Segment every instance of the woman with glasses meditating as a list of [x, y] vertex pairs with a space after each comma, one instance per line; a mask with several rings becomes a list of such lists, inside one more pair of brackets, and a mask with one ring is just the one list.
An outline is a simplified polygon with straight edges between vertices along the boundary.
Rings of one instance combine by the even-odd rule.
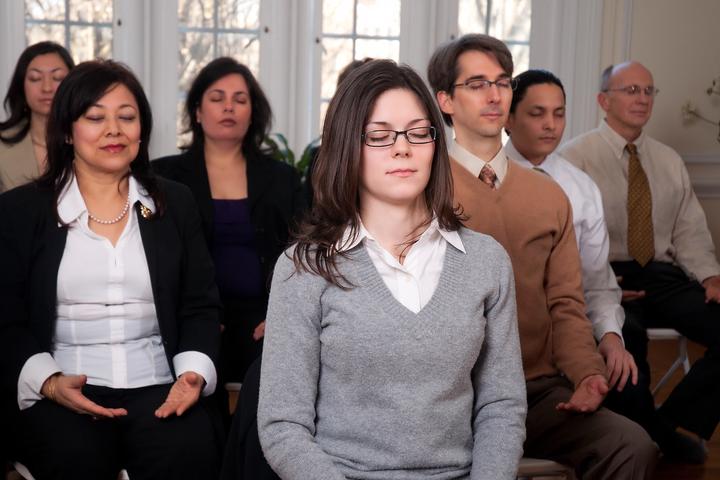
[[377, 59], [357, 69], [340, 86], [329, 106], [313, 183], [316, 201], [308, 219], [303, 223], [296, 244], [278, 259], [271, 290], [261, 374], [258, 425], [260, 439], [267, 461], [282, 479], [512, 479], [522, 452], [526, 404], [518, 338], [512, 269], [506, 252], [490, 237], [464, 229], [452, 204], [452, 184], [442, 120], [421, 78], [409, 67]]

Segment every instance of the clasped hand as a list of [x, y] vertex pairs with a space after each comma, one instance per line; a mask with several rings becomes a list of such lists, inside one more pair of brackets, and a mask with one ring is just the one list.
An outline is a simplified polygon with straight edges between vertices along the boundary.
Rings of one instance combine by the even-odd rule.
[[[127, 415], [127, 410], [123, 408], [108, 408], [101, 406], [87, 398], [82, 392], [82, 388], [86, 383], [87, 379], [86, 375], [71, 375], [55, 374], [48, 378], [44, 383], [41, 389], [43, 396], [79, 414], [84, 414], [99, 418], [113, 418]], [[200, 396], [204, 382], [203, 377], [195, 372], [186, 372], [178, 378], [171, 388], [165, 401], [155, 412], [155, 416], [159, 418], [166, 418], [174, 414], [180, 416], [196, 403]]]
[[709, 277], [702, 282], [702, 286], [705, 288], [705, 303], [715, 302], [716, 303], [720, 303], [720, 276], [713, 276]]
[[604, 358], [607, 368], [606, 373], [609, 380], [609, 389], [617, 387], [617, 391], [621, 392], [624, 388], [629, 379], [633, 385], [637, 385], [638, 379], [638, 369], [632, 355], [624, 348], [622, 340], [619, 335], [609, 332], [603, 336], [598, 346], [598, 350]]

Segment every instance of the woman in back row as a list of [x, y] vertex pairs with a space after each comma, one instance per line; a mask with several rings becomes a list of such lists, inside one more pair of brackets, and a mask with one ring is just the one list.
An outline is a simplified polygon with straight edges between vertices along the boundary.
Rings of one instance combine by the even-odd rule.
[[19, 58], [4, 100], [4, 108], [9, 117], [0, 124], [0, 192], [28, 182], [43, 173], [45, 169], [47, 152], [45, 135], [47, 121], [54, 95], [60, 83], [74, 66], [72, 58], [65, 48], [53, 42], [46, 41], [32, 45], [25, 49]]
[[224, 326], [221, 349], [221, 381], [241, 382], [249, 365], [260, 355], [267, 304], [270, 276], [277, 258], [287, 246], [291, 228], [305, 204], [298, 174], [292, 167], [271, 158], [261, 146], [270, 130], [272, 114], [269, 103], [256, 79], [247, 67], [228, 57], [222, 57], [212, 61], [199, 72], [188, 93], [185, 106], [185, 120], [192, 138], [184, 153], [156, 160], [151, 163], [158, 174], [190, 186], [200, 209], [205, 237], [215, 262], [216, 277], [224, 308]]

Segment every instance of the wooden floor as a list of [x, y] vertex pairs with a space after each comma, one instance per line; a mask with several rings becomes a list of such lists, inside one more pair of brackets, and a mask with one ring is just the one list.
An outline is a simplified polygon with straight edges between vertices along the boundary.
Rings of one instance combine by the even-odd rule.
[[[654, 479], [659, 480], [720, 480], [720, 434], [717, 430], [711, 440], [706, 444], [709, 453], [706, 465], [698, 466], [674, 465], [661, 462], [658, 467]], [[677, 355], [677, 342], [669, 340], [655, 340], [650, 342], [650, 349], [649, 356], [653, 381], [657, 381], [672, 363]], [[657, 399], [662, 400], [668, 395], [673, 386], [677, 384], [682, 376], [681, 372], [677, 372], [672, 380], [658, 392]], [[691, 362], [702, 355], [703, 348], [689, 343], [689, 351]]]

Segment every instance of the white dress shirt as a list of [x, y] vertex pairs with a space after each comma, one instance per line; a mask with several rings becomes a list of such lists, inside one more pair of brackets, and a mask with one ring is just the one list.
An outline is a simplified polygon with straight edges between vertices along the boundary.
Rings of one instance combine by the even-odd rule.
[[410, 247], [402, 264], [389, 252], [382, 247], [365, 228], [361, 223], [358, 234], [355, 239], [350, 238], [350, 226], [346, 229], [344, 237], [339, 244], [339, 251], [348, 250], [362, 242], [379, 274], [395, 299], [412, 312], [417, 313], [429, 302], [438, 284], [443, 268], [447, 244], [465, 253], [465, 250], [459, 235], [456, 231], [447, 231], [440, 228], [436, 219], [433, 219], [428, 228], [422, 233], [417, 242]]
[[479, 158], [459, 144], [453, 139], [449, 140], [448, 150], [448, 154], [477, 178], [485, 164], [489, 164], [497, 176], [494, 186], [497, 188], [501, 185], [506, 175], [508, 166], [507, 163], [508, 162], [505, 150], [501, 147], [495, 156], [488, 161]]
[[[671, 148], [654, 139], [643, 132], [633, 143], [637, 146], [639, 159], [648, 179], [652, 200], [652, 214], [655, 252], [654, 260], [676, 264], [691, 278], [702, 281], [711, 276], [720, 274], [720, 269], [704, 212], [693, 190], [686, 167], [681, 157]], [[627, 249], [627, 201], [629, 153], [624, 149], [628, 142], [608, 125], [606, 121], [602, 121], [598, 128], [572, 139], [560, 148], [559, 153], [570, 162], [584, 171], [595, 181], [601, 192], [610, 240], [610, 261], [632, 261]]]
[[[589, 176], [571, 164], [554, 151], [538, 166], [558, 183], [570, 200], [573, 213], [573, 223], [581, 261], [583, 287], [586, 304], [586, 313], [592, 324], [595, 337], [599, 342], [606, 333], [615, 333], [622, 338], [622, 327], [624, 323], [624, 311], [621, 305], [621, 291], [608, 261], [609, 241], [603, 211], [601, 194], [598, 188]], [[511, 137], [504, 147], [509, 158], [517, 164], [526, 168], [536, 167], [516, 150]]]
[[[170, 383], [174, 381], [161, 338], [147, 261], [134, 208], [129, 209], [127, 223], [115, 245], [89, 228], [87, 210], [75, 177], [58, 198], [58, 214], [63, 223], [68, 225], [67, 239], [57, 276], [57, 316], [51, 353], [40, 353], [30, 357], [22, 368], [18, 382], [18, 402], [20, 409], [28, 408], [41, 398], [40, 389], [50, 375], [59, 372], [69, 375], [87, 375], [87, 384], [113, 388], [126, 389]], [[203, 394], [211, 394], [216, 382], [215, 368], [209, 357], [202, 352], [188, 351], [177, 354], [173, 359], [176, 375], [194, 370], [207, 381]], [[130, 205], [140, 202], [154, 212], [155, 206], [153, 201], [131, 176], [129, 182]]]

